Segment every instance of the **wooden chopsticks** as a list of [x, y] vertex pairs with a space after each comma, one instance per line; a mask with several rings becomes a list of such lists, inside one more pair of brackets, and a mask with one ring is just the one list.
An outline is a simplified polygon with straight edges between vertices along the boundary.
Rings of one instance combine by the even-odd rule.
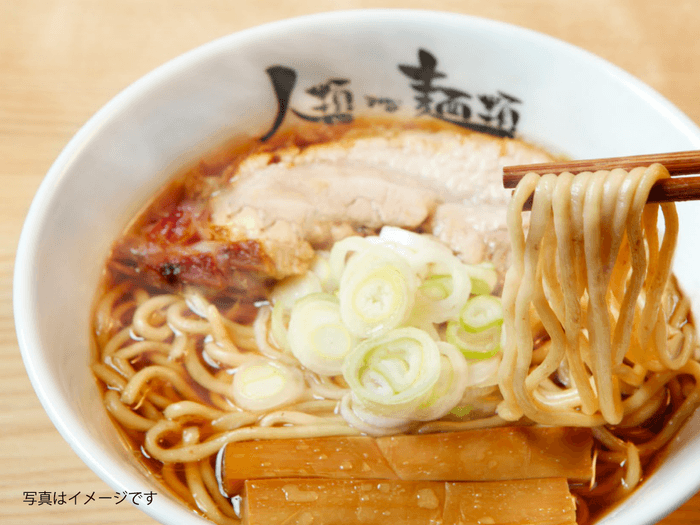
[[663, 164], [670, 173], [671, 178], [658, 181], [652, 188], [649, 195], [648, 202], [659, 202], [700, 200], [700, 177], [682, 177], [682, 175], [700, 174], [700, 150], [670, 153], [606, 158], [576, 161], [510, 166], [503, 167], [503, 182], [504, 188], [515, 188], [520, 179], [529, 172], [535, 172], [540, 174], [570, 172], [574, 174], [586, 171], [611, 170], [617, 168], [628, 170], [638, 167], [645, 167], [655, 163]]

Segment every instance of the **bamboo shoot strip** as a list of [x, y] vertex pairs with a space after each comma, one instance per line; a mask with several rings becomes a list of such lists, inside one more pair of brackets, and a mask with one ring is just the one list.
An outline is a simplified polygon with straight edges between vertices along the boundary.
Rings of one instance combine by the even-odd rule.
[[400, 479], [471, 481], [504, 480], [557, 477], [583, 481], [590, 480], [592, 473], [592, 461], [591, 454], [593, 442], [591, 430], [583, 428], [547, 427], [503, 427], [461, 432], [421, 435], [404, 435], [377, 438], [377, 443], [384, 456]]
[[223, 459], [223, 482], [225, 490], [230, 494], [236, 494], [231, 488], [236, 486], [236, 480], [283, 477], [344, 478], [367, 479], [398, 479], [384, 458], [374, 439], [369, 437], [353, 436], [278, 440], [251, 441], [231, 443], [226, 446]]
[[576, 521], [575, 501], [569, 491], [567, 480], [563, 478], [550, 478], [546, 479], [518, 480], [509, 481], [473, 483], [446, 483], [443, 525], [472, 524], [504, 524], [575, 525]]
[[454, 483], [414, 481], [327, 480], [302, 478], [278, 478], [274, 479], [245, 481], [243, 509], [244, 525], [322, 524], [327, 525], [384, 525], [388, 524], [423, 525], [430, 523], [453, 525], [468, 523], [488, 523], [494, 525], [530, 524], [575, 525], [575, 507], [566, 480], [562, 478], [512, 481]]
[[555, 477], [563, 477], [575, 480], [590, 480], [592, 473], [591, 451], [593, 442], [590, 430], [540, 427], [513, 427], [488, 429], [427, 435], [404, 435], [374, 439], [370, 437], [337, 437], [239, 442], [227, 444], [223, 457], [223, 484], [228, 493], [233, 495], [239, 480], [282, 477], [305, 477], [350, 479], [381, 479], [479, 481]]

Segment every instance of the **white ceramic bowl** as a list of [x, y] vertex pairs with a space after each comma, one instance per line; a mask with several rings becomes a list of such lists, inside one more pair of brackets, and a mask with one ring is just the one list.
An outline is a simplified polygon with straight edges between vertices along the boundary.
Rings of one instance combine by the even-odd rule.
[[[403, 10], [365, 10], [315, 15], [271, 24], [230, 35], [188, 53], [155, 70], [115, 97], [78, 132], [50, 169], [30, 208], [18, 248], [14, 286], [16, 328], [26, 369], [40, 399], [56, 427], [84, 461], [116, 491], [159, 491], [153, 503], [141, 509], [164, 524], [192, 525], [206, 523], [173, 498], [165, 495], [125, 449], [103, 406], [90, 369], [90, 309], [106, 251], [128, 219], [176, 168], [225, 139], [243, 133], [259, 138], [271, 128], [279, 106], [266, 68], [277, 65], [297, 73], [285, 120], [288, 124], [299, 118], [292, 111], [316, 118], [323, 114], [315, 108], [320, 101], [305, 90], [333, 78], [350, 80], [336, 89], [352, 91], [352, 115], [390, 115], [391, 100], [397, 104], [397, 115], [416, 117], [419, 93], [410, 84], [422, 84], [430, 98], [429, 111], [474, 124], [515, 131], [516, 136], [577, 158], [659, 152], [700, 148], [700, 129], [661, 96], [631, 76], [596, 57], [552, 38], [505, 24], [453, 14]], [[635, 494], [602, 521], [607, 525], [652, 523], [674, 509], [700, 488], [700, 418], [698, 413], [673, 442], [668, 459]], [[692, 232], [700, 230], [697, 204], [680, 206], [681, 228], [675, 271], [700, 313], [700, 277], [692, 264], [699, 254]], [[481, 95], [499, 98], [503, 121], [484, 119]], [[457, 88], [473, 96], [448, 102], [443, 88]], [[348, 99], [341, 93], [338, 109], [330, 104], [329, 113], [346, 113]], [[466, 103], [472, 115], [466, 120], [462, 103]], [[445, 76], [427, 80], [433, 70]], [[460, 117], [449, 114], [450, 104]]]

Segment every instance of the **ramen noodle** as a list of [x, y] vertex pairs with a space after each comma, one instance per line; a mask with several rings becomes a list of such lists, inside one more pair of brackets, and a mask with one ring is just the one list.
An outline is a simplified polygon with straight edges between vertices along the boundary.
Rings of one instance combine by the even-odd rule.
[[[525, 176], [511, 198], [500, 186], [503, 165], [553, 161], [552, 155], [517, 140], [495, 138], [440, 126], [357, 122], [350, 126], [293, 129], [263, 144], [247, 140], [202, 161], [163, 189], [117, 240], [107, 261], [104, 283], [93, 314], [97, 355], [92, 369], [104, 388], [105, 406], [132, 447], [143, 452], [142, 462], [181, 500], [214, 523], [404, 523], [529, 520], [551, 514], [552, 523], [589, 523], [642, 482], [657, 454], [698, 404], [699, 371], [690, 306], [669, 270], [679, 225], [673, 204], [645, 204], [650, 185], [669, 174], [659, 165], [629, 171]], [[520, 494], [535, 490], [539, 496], [514, 504]], [[532, 212], [523, 214], [524, 202], [534, 193]], [[473, 498], [489, 503], [474, 512]], [[657, 227], [661, 209], [664, 233]]]

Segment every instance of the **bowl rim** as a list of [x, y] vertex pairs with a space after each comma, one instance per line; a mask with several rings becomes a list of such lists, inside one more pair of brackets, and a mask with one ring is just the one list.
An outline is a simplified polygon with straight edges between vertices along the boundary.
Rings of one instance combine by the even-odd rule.
[[[586, 50], [552, 36], [506, 22], [457, 12], [402, 8], [394, 9], [371, 8], [320, 12], [266, 23], [238, 31], [203, 44], [173, 58], [142, 76], [119, 92], [88, 119], [64, 147], [45, 175], [31, 203], [23, 224], [14, 261], [13, 290], [13, 313], [17, 338], [25, 368], [34, 389], [45, 411], [58, 431], [85, 464], [110, 486], [117, 489], [131, 476], [112, 461], [97, 442], [93, 442], [70, 411], [70, 406], [61, 398], [48, 369], [37, 356], [35, 349], [40, 348], [39, 325], [34, 308], [37, 284], [33, 274], [33, 262], [39, 246], [48, 205], [55, 197], [54, 190], [64, 178], [70, 177], [72, 161], [90, 144], [92, 136], [134, 101], [180, 74], [192, 65], [216, 55], [224, 49], [261, 41], [267, 36], [280, 32], [302, 32], [323, 24], [357, 24], [369, 20], [400, 24], [420, 22], [429, 25], [463, 25], [511, 35], [552, 48], [556, 48], [577, 59], [591, 63], [603, 73], [614, 77], [656, 109], [678, 129], [700, 146], [700, 128], [671, 102], [651, 87], [616, 65]], [[673, 503], [665, 506], [657, 505], [647, 514], [645, 523], [655, 522], [674, 510], [700, 489], [700, 471], [696, 470], [693, 476], [690, 471], [683, 487], [665, 487], [658, 500]], [[184, 506], [165, 501], [140, 509], [158, 522], [171, 523], [175, 517], [183, 523], [202, 524], [204, 520]], [[700, 454], [700, 441], [693, 448]]]

